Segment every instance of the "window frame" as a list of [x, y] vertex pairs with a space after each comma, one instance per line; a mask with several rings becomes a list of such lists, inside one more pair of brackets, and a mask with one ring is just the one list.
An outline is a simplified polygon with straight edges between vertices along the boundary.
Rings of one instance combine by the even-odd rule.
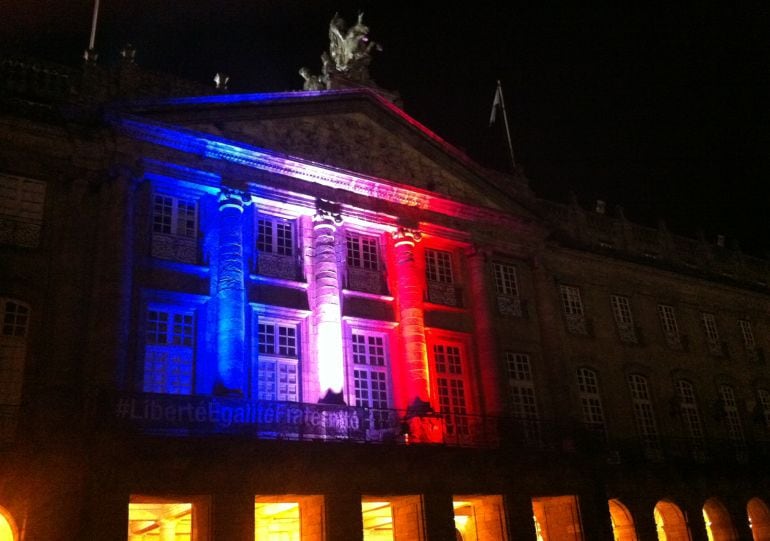
[[[302, 402], [302, 386], [304, 365], [303, 360], [303, 340], [302, 319], [298, 317], [287, 317], [287, 315], [266, 312], [253, 314], [252, 334], [250, 386], [251, 399], [275, 402]], [[262, 336], [271, 336], [271, 343], [266, 344], [262, 342]], [[272, 326], [271, 332], [263, 332], [262, 326]], [[267, 349], [268, 345], [272, 346], [270, 351], [262, 351], [263, 346]], [[273, 387], [269, 390], [263, 388], [266, 383]], [[266, 376], [272, 374], [269, 383]], [[286, 376], [282, 382], [282, 375]], [[283, 334], [282, 331], [291, 331]]]
[[454, 255], [451, 251], [434, 248], [426, 248], [424, 253], [425, 263], [425, 275], [428, 283], [453, 285], [456, 283], [455, 276], [455, 268]]
[[[470, 420], [475, 408], [472, 402], [472, 376], [468, 368], [468, 355], [469, 349], [467, 341], [460, 336], [443, 335], [437, 336], [431, 336], [428, 344], [429, 352], [432, 394], [436, 397], [437, 412], [444, 417], [447, 438], [463, 440], [471, 437]], [[439, 347], [443, 350], [439, 355]]]
[[650, 388], [649, 378], [641, 374], [635, 373], [627, 374], [627, 385], [629, 390], [637, 433], [642, 441], [646, 451], [653, 454], [657, 457], [661, 453], [660, 440], [660, 435], [655, 408]]
[[[254, 218], [254, 225], [255, 231], [254, 244], [257, 254], [268, 254], [278, 257], [294, 258], [298, 252], [298, 241], [296, 220], [279, 216], [262, 213], [257, 213]], [[263, 224], [270, 224], [270, 231], [269, 240], [270, 250], [262, 249], [267, 243], [261, 239], [268, 238], [263, 233]], [[290, 241], [291, 246], [287, 249], [285, 244], [287, 237]], [[285, 234], [285, 228], [288, 228], [289, 232], [288, 238]]]
[[537, 395], [532, 370], [531, 356], [527, 353], [512, 351], [504, 351], [504, 358], [508, 382], [511, 411], [515, 421], [521, 423], [525, 440], [529, 442], [540, 441], [540, 415]]
[[[196, 309], [192, 306], [174, 305], [152, 302], [143, 307], [142, 373], [141, 382], [143, 392], [165, 394], [193, 395], [196, 391], [197, 376], [196, 372], [197, 368], [198, 326]], [[156, 317], [157, 325], [153, 324], [151, 312], [167, 315], [165, 322]], [[190, 332], [174, 332], [175, 325]], [[154, 373], [160, 376], [159, 380], [149, 379]], [[181, 316], [181, 321], [175, 321], [175, 316]], [[185, 383], [185, 372], [189, 382]], [[165, 326], [165, 330], [161, 330], [159, 326]], [[164, 340], [159, 340], [159, 336], [164, 336]]]

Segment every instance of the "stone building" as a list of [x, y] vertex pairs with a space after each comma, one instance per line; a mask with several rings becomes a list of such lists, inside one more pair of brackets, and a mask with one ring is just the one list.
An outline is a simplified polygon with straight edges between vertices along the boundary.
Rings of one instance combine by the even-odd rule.
[[373, 540], [770, 540], [767, 467], [770, 436], [770, 377], [764, 354], [769, 326], [768, 263], [718, 245], [632, 224], [622, 216], [537, 199], [524, 178], [487, 171], [403, 111], [388, 95], [370, 86], [338, 85], [318, 90], [238, 95], [213, 91], [144, 71], [128, 56], [110, 70], [91, 63], [75, 70], [17, 58], [3, 59], [0, 101], [0, 437], [0, 540]]

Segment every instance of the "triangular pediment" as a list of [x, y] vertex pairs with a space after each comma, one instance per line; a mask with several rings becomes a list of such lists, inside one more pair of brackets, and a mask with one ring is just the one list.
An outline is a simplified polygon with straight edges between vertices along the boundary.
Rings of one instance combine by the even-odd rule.
[[506, 186], [459, 151], [390, 103], [371, 92], [357, 91], [303, 92], [233, 96], [229, 95], [147, 102], [132, 105], [133, 113], [187, 129], [212, 135], [307, 161], [436, 193], [468, 204], [530, 214], [516, 202], [516, 194], [527, 190], [525, 182], [510, 180], [511, 186]]

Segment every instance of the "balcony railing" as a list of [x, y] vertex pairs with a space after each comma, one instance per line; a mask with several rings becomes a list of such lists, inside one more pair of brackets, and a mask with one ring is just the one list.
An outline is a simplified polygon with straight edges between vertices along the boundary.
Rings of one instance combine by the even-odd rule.
[[107, 429], [134, 432], [139, 434], [170, 437], [233, 436], [251, 439], [297, 441], [318, 441], [412, 445], [438, 445], [461, 447], [513, 449], [517, 452], [546, 453], [550, 455], [567, 454], [614, 464], [621, 463], [660, 462], [714, 464], [738, 464], [770, 460], [770, 440], [755, 439], [746, 441], [706, 438], [678, 438], [650, 435], [639, 437], [618, 438], [580, 423], [569, 425], [564, 423], [525, 418], [434, 413], [414, 417], [404, 410], [362, 408], [340, 405], [245, 400], [209, 396], [148, 394], [115, 395], [110, 399], [111, 410], [103, 419]]

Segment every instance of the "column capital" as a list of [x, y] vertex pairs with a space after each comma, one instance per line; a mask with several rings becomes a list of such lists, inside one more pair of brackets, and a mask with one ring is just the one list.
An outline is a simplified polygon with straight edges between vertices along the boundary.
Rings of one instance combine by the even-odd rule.
[[251, 203], [250, 197], [244, 192], [227, 188], [222, 188], [218, 196], [219, 210], [223, 210], [226, 208], [236, 208], [243, 212], [243, 208]]
[[321, 199], [316, 199], [316, 213], [313, 218], [314, 222], [332, 221], [336, 225], [341, 224], [343, 220], [339, 204], [329, 201]]
[[491, 258], [493, 251], [490, 247], [486, 246], [473, 245], [465, 248], [465, 255], [470, 258], [477, 257], [481, 258], [485, 262]]
[[414, 245], [422, 240], [422, 233], [416, 228], [405, 227], [401, 226], [397, 231], [392, 234], [392, 236], [397, 247], [402, 244], [409, 244]]

